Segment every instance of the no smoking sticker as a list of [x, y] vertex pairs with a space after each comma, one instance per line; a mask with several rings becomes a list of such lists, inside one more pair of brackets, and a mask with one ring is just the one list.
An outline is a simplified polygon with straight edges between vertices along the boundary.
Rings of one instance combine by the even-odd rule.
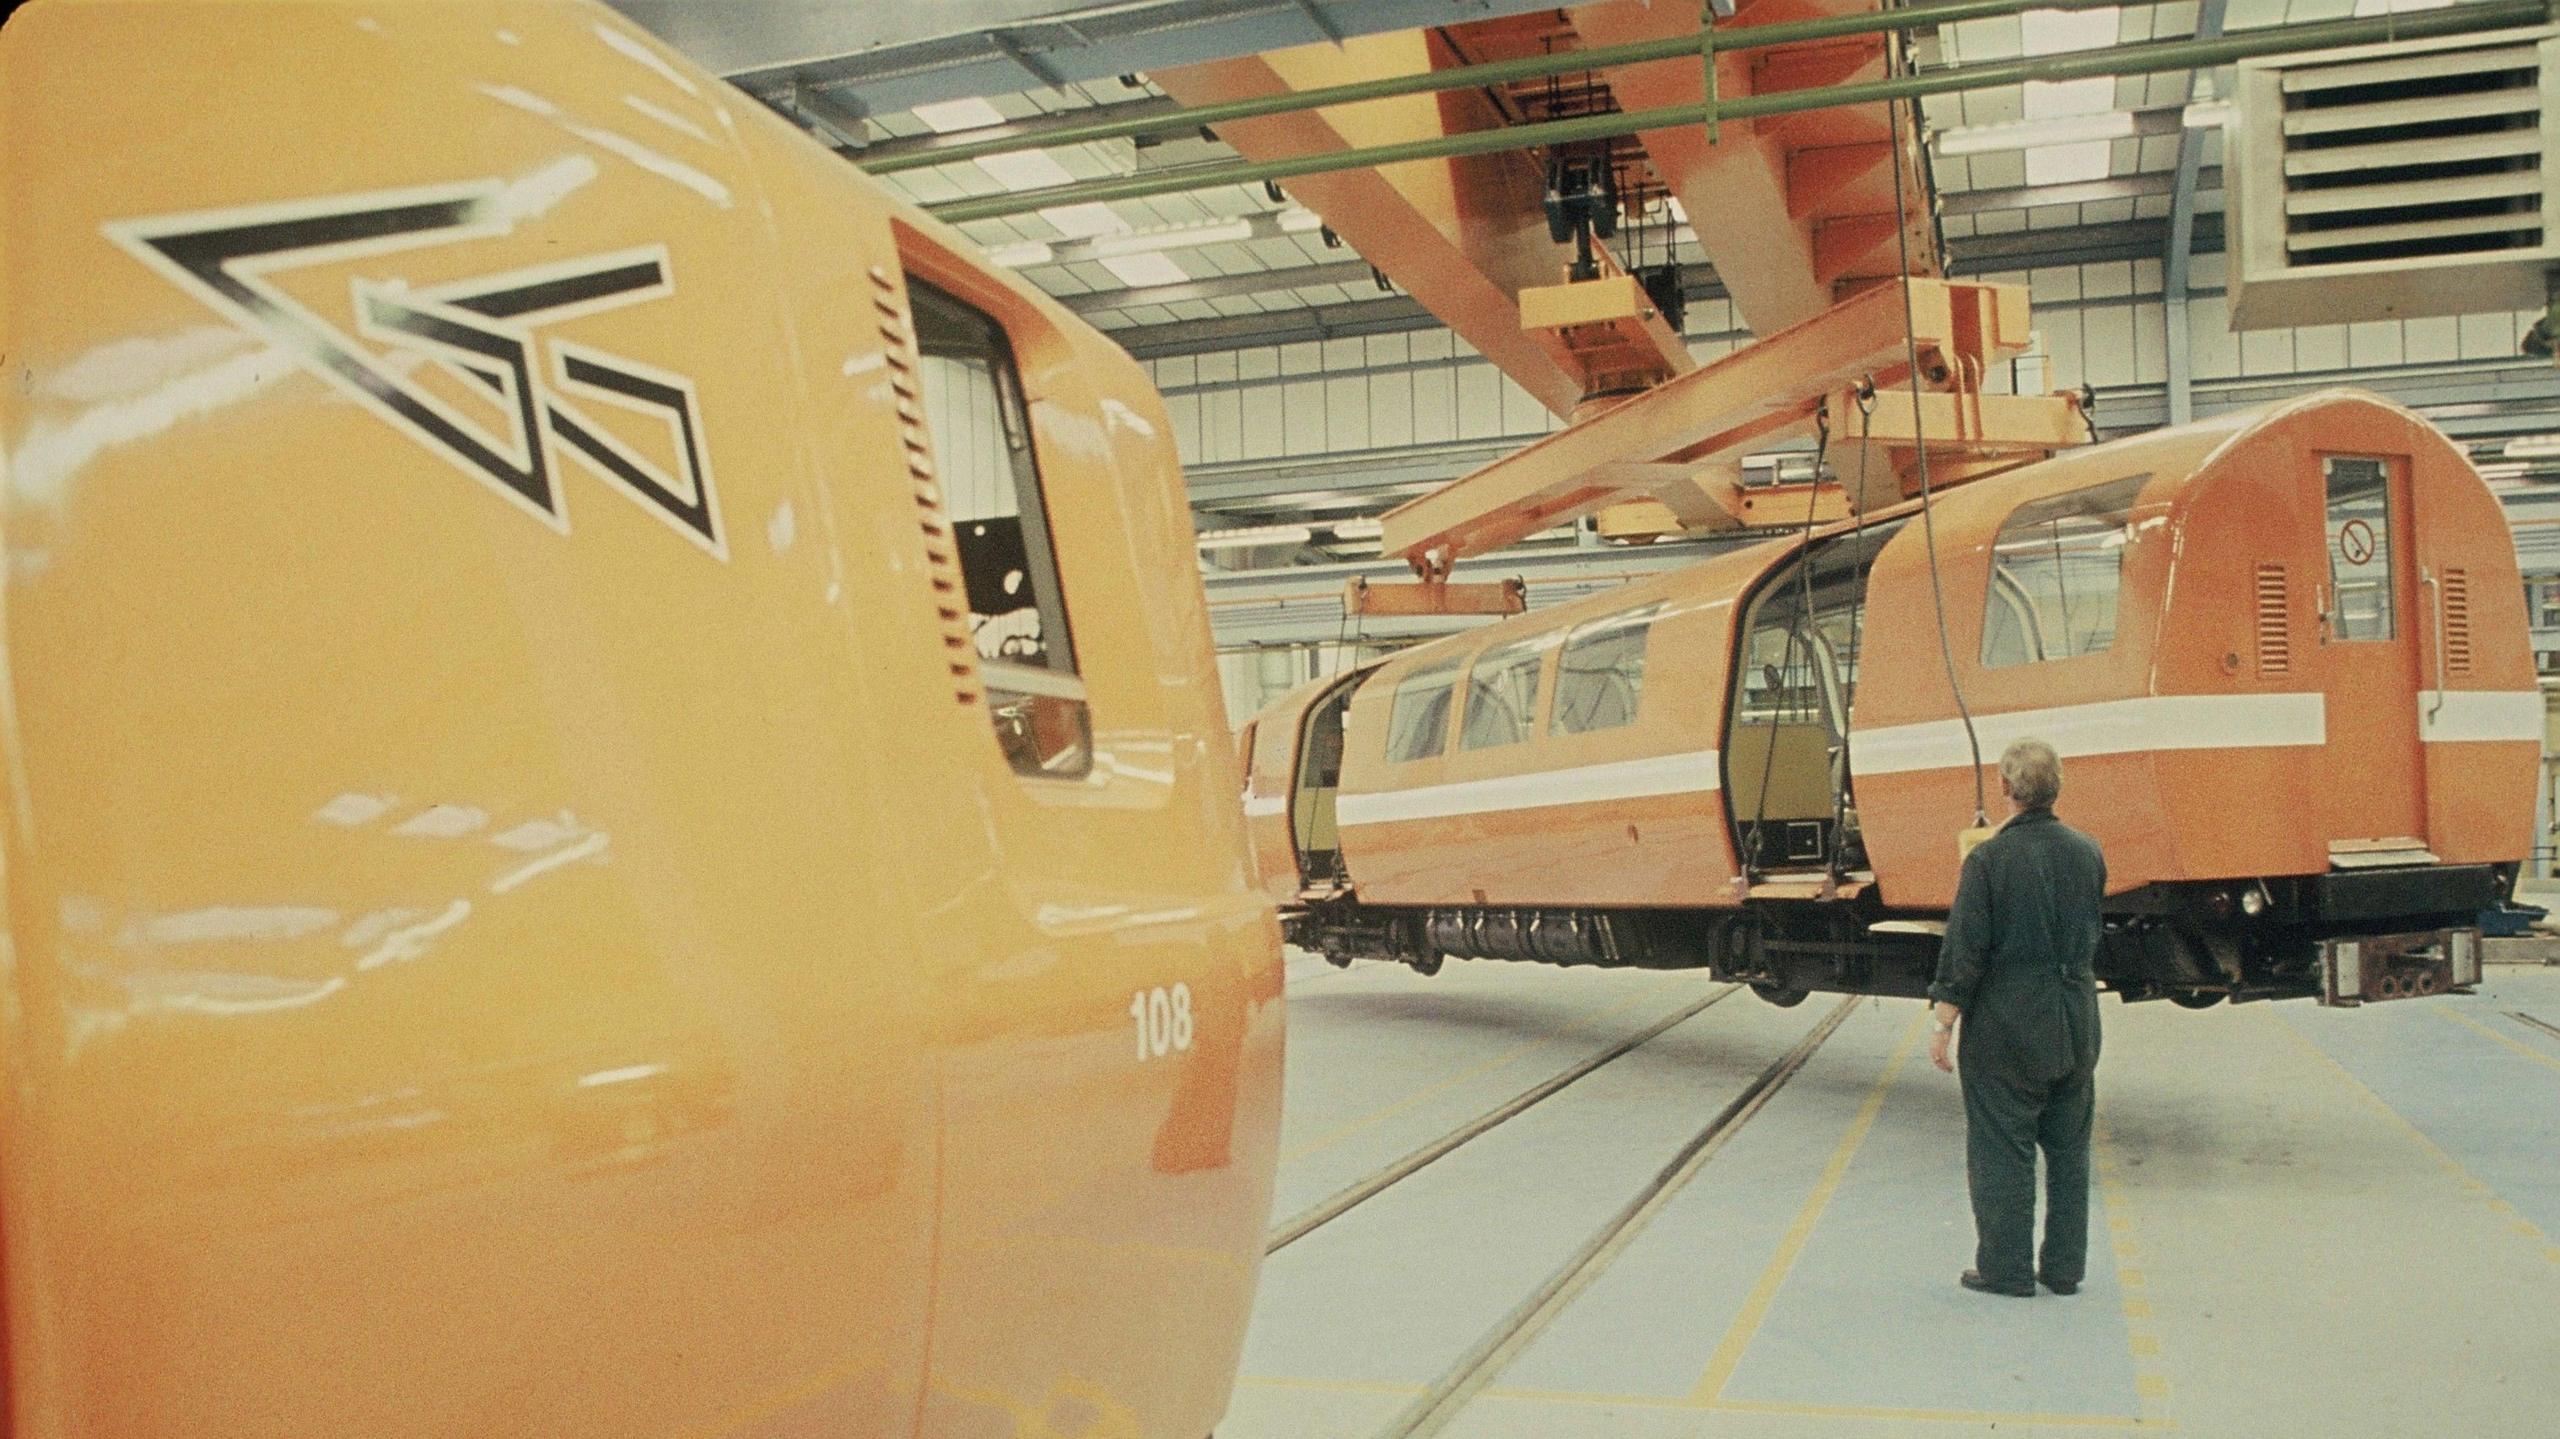
[[2376, 553], [2377, 541], [2375, 533], [2369, 523], [2360, 518], [2348, 520], [2341, 528], [2337, 540], [2340, 555], [2350, 565], [2359, 566], [2369, 563]]

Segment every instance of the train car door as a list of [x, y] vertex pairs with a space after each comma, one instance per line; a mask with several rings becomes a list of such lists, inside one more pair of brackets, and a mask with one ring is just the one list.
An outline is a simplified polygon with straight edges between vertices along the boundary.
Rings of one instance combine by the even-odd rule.
[[1302, 881], [1309, 888], [1333, 886], [1346, 879], [1335, 812], [1343, 762], [1344, 720], [1355, 685], [1356, 672], [1310, 705], [1302, 726], [1291, 800], [1291, 832]]
[[2332, 846], [2379, 842], [2378, 848], [2422, 848], [2426, 842], [2423, 774], [2418, 727], [2422, 618], [2411, 554], [2409, 464], [2405, 455], [2323, 454], [2314, 456], [2323, 513], [2324, 562], [2318, 604], [2328, 743], [2344, 752], [2376, 757], [2353, 774], [2334, 774], [2322, 797]]
[[1724, 789], [1737, 852], [1748, 873], [1861, 869], [1866, 862], [1847, 765], [1850, 719], [1863, 640], [1866, 591], [1875, 557], [1905, 521], [1895, 520], [1817, 543], [1808, 558], [1784, 565], [1752, 598], [1744, 620], [1726, 724]]

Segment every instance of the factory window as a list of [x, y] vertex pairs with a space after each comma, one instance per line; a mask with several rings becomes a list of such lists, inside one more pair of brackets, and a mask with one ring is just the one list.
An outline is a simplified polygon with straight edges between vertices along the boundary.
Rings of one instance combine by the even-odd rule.
[[1552, 635], [1541, 635], [1495, 647], [1479, 657], [1471, 669], [1460, 739], [1461, 749], [1489, 748], [1525, 740], [1534, 732], [1536, 702], [1545, 655], [1555, 642]]
[[2560, 580], [2546, 578], [2534, 582], [2531, 587], [2535, 604], [2534, 629], [2560, 629]]
[[1994, 541], [1992, 574], [1981, 645], [1981, 664], [1993, 668], [2088, 655], [2109, 650], [2115, 637], [2123, 552], [2132, 535], [2131, 511], [2149, 477], [2140, 475], [2022, 505], [2003, 523]]
[[939, 288], [911, 279], [909, 289], [926, 424], [934, 447], [943, 507], [951, 525], [968, 606], [968, 621], [998, 738], [1013, 768], [1025, 774], [1058, 777], [1078, 776], [1090, 767], [1090, 730], [1054, 553], [1029, 420], [1010, 341], [994, 318]]
[[2342, 641], [2391, 640], [2395, 635], [2393, 554], [2388, 470], [2380, 459], [2336, 457], [2324, 462], [2327, 549], [2331, 578], [2331, 638]]
[[1386, 758], [1393, 763], [1434, 757], [1444, 752], [1457, 665], [1456, 661], [1445, 661], [1420, 669], [1400, 681], [1394, 690], [1389, 716]]
[[1550, 733], [1563, 734], [1602, 730], [1631, 724], [1636, 717], [1643, 687], [1647, 638], [1660, 607], [1652, 606], [1598, 620], [1571, 632], [1558, 660]]

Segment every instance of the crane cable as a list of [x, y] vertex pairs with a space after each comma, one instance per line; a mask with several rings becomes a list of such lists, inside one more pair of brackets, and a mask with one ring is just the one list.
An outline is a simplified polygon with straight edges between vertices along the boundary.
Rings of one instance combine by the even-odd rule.
[[1840, 733], [1839, 772], [1834, 776], [1833, 830], [1826, 870], [1835, 883], [1844, 873], [1847, 850], [1852, 746], [1851, 723], [1857, 677], [1862, 661], [1862, 623], [1866, 584], [1872, 573], [1873, 555], [1861, 559], [1869, 466], [1873, 452], [1872, 418], [1877, 390], [1871, 375], [1863, 378], [1850, 394], [1859, 416], [1859, 457], [1857, 486], [1851, 500], [1853, 523], [1849, 544], [1852, 592], [1849, 598], [1849, 642], [1843, 670], [1843, 712]]
[[[1801, 612], [1796, 623], [1790, 625], [1780, 667], [1782, 679], [1792, 673], [1800, 638], [1808, 641], [1812, 613], [1811, 548], [1818, 517], [1821, 478], [1831, 432], [1828, 400], [1816, 408], [1817, 441], [1811, 478], [1807, 482], [1808, 501], [1797, 563]], [[1756, 870], [1763, 845], [1769, 784], [1773, 773], [1778, 723], [1777, 699], [1773, 694], [1769, 742], [1764, 749], [1763, 763], [1749, 843], [1750, 853], [1742, 857], [1746, 871]], [[1748, 691], [1749, 669], [1738, 669], [1737, 698]], [[1749, 666], [1750, 655], [1741, 656], [1741, 666]], [[1744, 644], [1749, 644], [1749, 628], [1743, 631]]]
[[[1987, 825], [1986, 791], [1982, 771], [1982, 754], [1978, 733], [1954, 661], [1934, 525], [1934, 507], [1925, 437], [1920, 433], [1923, 406], [1914, 303], [1912, 299], [1908, 208], [1905, 194], [1901, 104], [1888, 101], [1897, 236], [1913, 416], [1916, 462], [1926, 552], [1941, 656], [1970, 751], [1975, 802], [1974, 827]], [[1920, 120], [1914, 98], [1912, 123], [1916, 133]]]

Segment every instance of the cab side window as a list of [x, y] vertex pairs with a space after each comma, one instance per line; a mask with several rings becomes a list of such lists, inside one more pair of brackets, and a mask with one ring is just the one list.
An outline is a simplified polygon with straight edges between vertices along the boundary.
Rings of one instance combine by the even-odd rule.
[[1552, 637], [1541, 635], [1495, 647], [1480, 655], [1471, 669], [1460, 740], [1461, 749], [1468, 750], [1506, 745], [1528, 739], [1534, 732], [1537, 699], [1546, 651], [1551, 647]]
[[2132, 510], [2149, 475], [2139, 475], [2021, 505], [2003, 522], [1995, 538], [1980, 657], [1984, 668], [1998, 668], [2099, 653], [2111, 648], [2116, 631], [2124, 549], [2132, 538]]
[[1013, 769], [1027, 776], [1074, 778], [1091, 768], [1090, 724], [1052, 542], [1036, 453], [1013, 350], [1003, 329], [990, 315], [929, 283], [910, 278], [909, 288], [926, 418], [940, 472], [944, 507], [952, 522], [969, 611], [969, 623], [998, 739]]
[[1633, 612], [1600, 619], [1571, 632], [1559, 657], [1550, 729], [1555, 734], [1579, 733], [1623, 726], [1635, 721], [1643, 688], [1646, 647], [1650, 626], [1660, 611], [1654, 606]]
[[1445, 750], [1457, 665], [1453, 660], [1421, 668], [1399, 681], [1393, 693], [1389, 714], [1386, 758], [1393, 763], [1435, 757]]

